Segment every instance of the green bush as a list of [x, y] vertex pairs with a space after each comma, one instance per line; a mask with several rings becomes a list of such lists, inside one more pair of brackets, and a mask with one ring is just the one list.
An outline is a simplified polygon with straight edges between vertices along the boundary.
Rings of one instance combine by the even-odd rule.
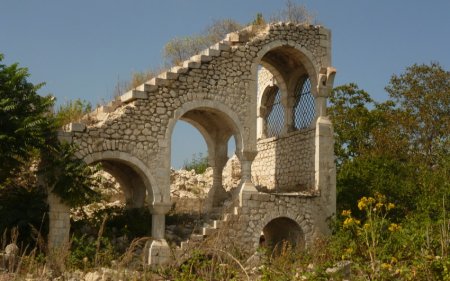
[[202, 156], [204, 155], [201, 153], [197, 154], [193, 154], [192, 159], [188, 161], [186, 159], [182, 168], [189, 171], [194, 169], [197, 174], [203, 174], [209, 166], [208, 161], [208, 156]]

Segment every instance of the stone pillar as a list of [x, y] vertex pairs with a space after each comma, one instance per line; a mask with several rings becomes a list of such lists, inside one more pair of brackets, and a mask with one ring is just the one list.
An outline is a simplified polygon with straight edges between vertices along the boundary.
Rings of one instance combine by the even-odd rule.
[[223, 169], [226, 164], [227, 158], [227, 151], [228, 149], [227, 142], [216, 142], [215, 149], [214, 157], [213, 176], [213, 183], [212, 187], [209, 192], [208, 196], [212, 205], [212, 207], [216, 207], [221, 205], [221, 204], [228, 196], [225, 189], [223, 188], [222, 181], [222, 175]]
[[316, 122], [315, 143], [315, 190], [320, 192], [320, 198], [322, 207], [320, 214], [316, 214], [316, 227], [321, 234], [331, 234], [326, 220], [336, 213], [336, 175], [334, 151], [334, 135], [331, 121], [326, 115], [326, 104], [327, 98], [331, 92], [336, 71], [333, 67], [322, 68], [319, 75], [316, 100], [317, 118]]
[[257, 138], [259, 139], [268, 137], [267, 136], [267, 124], [266, 120], [267, 110], [266, 106], [262, 105], [261, 105], [257, 113], [258, 114], [257, 119]]
[[48, 247], [49, 251], [58, 251], [63, 248], [68, 248], [69, 244], [70, 222], [70, 210], [69, 206], [62, 202], [60, 198], [55, 194], [49, 191], [48, 195], [47, 200], [49, 207], [49, 226], [48, 243]]
[[248, 199], [250, 199], [251, 194], [258, 193], [251, 179], [251, 166], [253, 161], [256, 156], [257, 152], [243, 152], [241, 159], [241, 185], [239, 191], [239, 206], [243, 206]]
[[282, 133], [286, 134], [293, 131], [295, 129], [293, 115], [294, 111], [294, 107], [295, 97], [294, 98], [295, 93], [288, 92], [287, 95], [285, 104], [283, 104], [284, 108], [284, 125]]
[[321, 233], [328, 234], [329, 230], [326, 219], [336, 213], [336, 175], [334, 153], [334, 146], [333, 131], [331, 121], [326, 117], [319, 117], [316, 123], [315, 150], [315, 189], [320, 192], [322, 208], [322, 214], [316, 219], [318, 227]]
[[164, 239], [165, 235], [165, 216], [171, 208], [172, 204], [170, 203], [154, 203], [150, 208], [152, 215], [152, 236], [153, 240], [150, 246], [149, 253], [148, 264], [153, 266], [157, 265], [161, 265], [167, 263], [171, 258], [171, 253], [170, 248], [166, 240]]

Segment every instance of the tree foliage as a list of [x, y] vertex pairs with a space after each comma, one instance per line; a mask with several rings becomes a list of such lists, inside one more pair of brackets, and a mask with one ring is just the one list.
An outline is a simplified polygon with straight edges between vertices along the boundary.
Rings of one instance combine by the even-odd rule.
[[7, 66], [1, 63], [4, 55], [0, 54], [0, 163], [2, 163], [0, 170], [0, 183], [4, 182], [14, 171], [22, 165], [30, 160], [34, 152], [40, 149], [45, 145], [46, 133], [53, 125], [49, 111], [53, 103], [53, 99], [51, 96], [43, 97], [37, 94], [37, 90], [44, 84], [33, 85], [27, 81], [29, 75], [26, 68], [20, 68], [17, 63]]
[[398, 75], [393, 75], [386, 89], [396, 106], [393, 115], [396, 119], [396, 129], [406, 135], [407, 139], [407, 144], [412, 154], [417, 160], [422, 161], [431, 166], [435, 164], [435, 160], [438, 159], [438, 155], [450, 153], [450, 72], [445, 70], [437, 63], [432, 63], [429, 65], [414, 65], [407, 68], [405, 73]]
[[[90, 110], [90, 104], [77, 100], [60, 107], [58, 114], [54, 115], [51, 111], [54, 101], [51, 96], [43, 97], [36, 92], [42, 84], [34, 85], [26, 80], [29, 76], [27, 69], [21, 68], [16, 63], [9, 66], [0, 64], [0, 160], [2, 164], [0, 176], [0, 187], [10, 190], [12, 186], [29, 190], [41, 189], [45, 192], [53, 191], [62, 197], [69, 205], [79, 205], [95, 198], [95, 193], [89, 188], [96, 185], [96, 181], [92, 176], [94, 172], [81, 161], [74, 156], [75, 147], [70, 144], [63, 144], [58, 140], [57, 133], [58, 128], [64, 122], [78, 118], [85, 112]], [[24, 177], [26, 169], [32, 169], [32, 176]]]
[[[346, 85], [335, 88], [330, 99], [330, 115], [333, 120], [335, 128], [336, 145], [335, 149], [338, 161], [338, 174], [337, 178], [338, 200], [340, 208], [348, 208], [359, 197], [373, 195], [375, 191], [385, 194], [399, 205], [398, 212], [405, 214], [420, 209], [425, 212], [432, 212], [431, 206], [450, 191], [448, 184], [450, 180], [448, 172], [450, 123], [450, 75], [437, 62], [429, 65], [413, 65], [400, 75], [393, 75], [386, 89], [391, 99], [381, 103], [374, 102], [367, 93], [353, 84]], [[432, 180], [439, 178], [439, 182]]]

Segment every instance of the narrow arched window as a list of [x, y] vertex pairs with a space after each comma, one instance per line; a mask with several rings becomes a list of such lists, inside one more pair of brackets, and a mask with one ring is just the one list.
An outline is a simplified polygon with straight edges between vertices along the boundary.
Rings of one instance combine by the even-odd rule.
[[281, 92], [278, 87], [275, 86], [270, 88], [268, 94], [265, 105], [266, 106], [267, 112], [265, 119], [266, 125], [266, 136], [271, 137], [280, 136], [284, 125], [284, 110], [283, 106], [281, 102]]
[[311, 82], [309, 77], [304, 77], [299, 83], [295, 93], [295, 100], [293, 114], [293, 121], [295, 129], [304, 129], [309, 127], [313, 121], [315, 116], [315, 101], [313, 96], [311, 92]]

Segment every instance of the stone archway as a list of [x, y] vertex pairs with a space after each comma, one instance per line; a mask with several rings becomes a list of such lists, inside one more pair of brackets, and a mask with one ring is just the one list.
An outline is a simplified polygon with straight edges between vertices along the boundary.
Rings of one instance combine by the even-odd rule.
[[182, 120], [190, 124], [198, 130], [204, 138], [208, 149], [208, 163], [213, 169], [213, 184], [208, 194], [207, 209], [219, 206], [231, 195], [227, 194], [222, 184], [222, 173], [228, 159], [228, 142], [233, 136], [236, 141], [236, 152], [241, 152], [244, 145], [237, 115], [233, 111], [221, 104], [204, 102], [200, 101], [186, 104], [180, 108], [175, 113], [175, 118], [170, 121], [166, 135], [166, 139], [171, 143], [171, 135], [175, 124], [178, 120]]
[[287, 245], [295, 249], [300, 249], [304, 248], [305, 244], [305, 236], [303, 231], [298, 223], [291, 219], [287, 217], [278, 217], [270, 221], [264, 226], [260, 240], [260, 246], [265, 247], [273, 254], [279, 254], [283, 249]]
[[143, 207], [147, 196], [147, 201], [150, 205], [155, 202], [159, 202], [160, 194], [161, 194], [152, 175], [143, 162], [133, 156], [123, 152], [115, 151], [103, 151], [90, 154], [83, 159], [89, 165], [97, 163], [102, 163], [104, 170], [114, 176], [121, 186], [125, 195], [129, 207]]

